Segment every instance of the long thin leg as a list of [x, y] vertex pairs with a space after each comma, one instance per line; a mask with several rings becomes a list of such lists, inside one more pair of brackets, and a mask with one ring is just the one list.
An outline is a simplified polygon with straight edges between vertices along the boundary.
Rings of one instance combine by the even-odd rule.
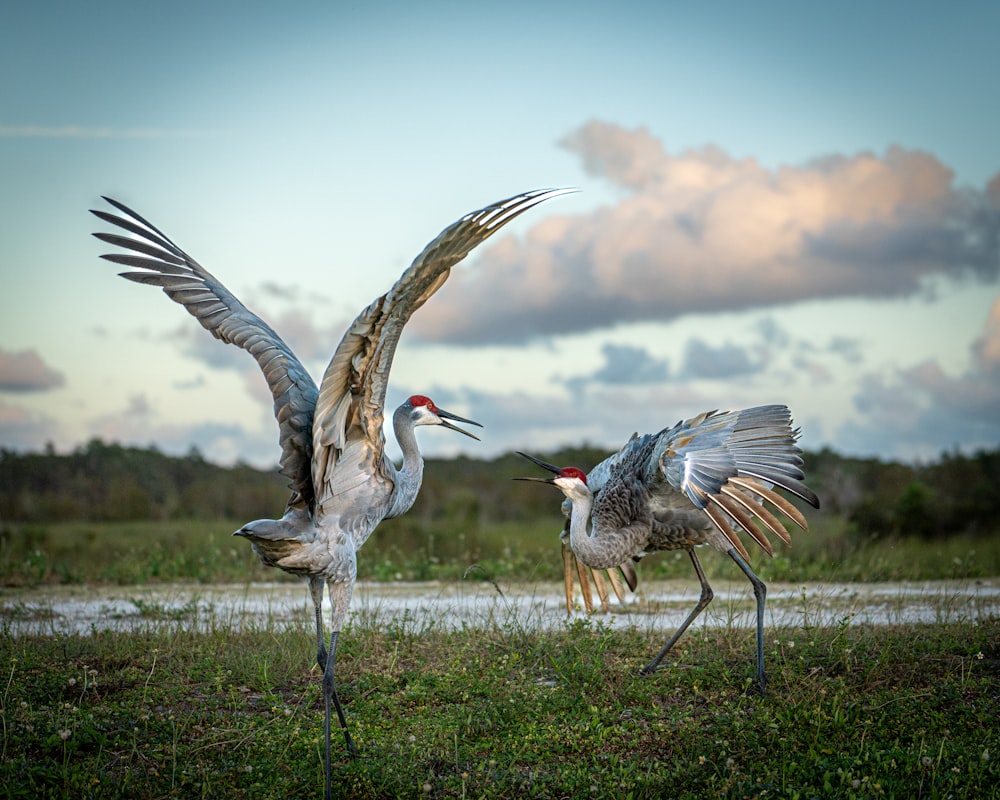
[[357, 757], [359, 753], [349, 733], [344, 712], [337, 692], [334, 675], [335, 669], [335, 659], [338, 631], [332, 631], [330, 637], [330, 644], [322, 683], [324, 691], [325, 703], [325, 714], [324, 731], [326, 743], [324, 763], [326, 787], [325, 800], [332, 800], [331, 738], [331, 723], [332, 719], [331, 706], [335, 709], [340, 726], [343, 731], [348, 752], [353, 757]]
[[688, 552], [702, 587], [701, 595], [697, 604], [659, 653], [641, 670], [641, 674], [651, 674], [657, 670], [661, 661], [693, 621], [713, 599], [714, 593], [709, 583], [694, 549], [688, 547]]
[[348, 581], [328, 581], [327, 585], [331, 601], [332, 609], [330, 642], [324, 670], [322, 683], [325, 701], [325, 717], [324, 721], [325, 751], [324, 763], [326, 787], [325, 796], [326, 800], [332, 800], [331, 733], [332, 709], [335, 709], [350, 757], [357, 757], [359, 752], [350, 735], [345, 716], [336, 688], [335, 673], [336, 649], [339, 632], [350, 604], [354, 584], [353, 578]]
[[324, 640], [322, 613], [322, 605], [324, 586], [324, 582], [322, 578], [315, 576], [309, 576], [309, 588], [314, 604], [315, 619], [317, 638], [317, 662], [320, 668], [325, 670], [327, 659], [327, 651]]
[[766, 680], [764, 665], [764, 653], [763, 646], [764, 642], [763, 629], [764, 611], [766, 595], [766, 584], [755, 574], [751, 568], [735, 549], [729, 549], [728, 554], [738, 565], [752, 583], [756, 600], [757, 612], [756, 646], [757, 650], [757, 679], [761, 695], [765, 694]]

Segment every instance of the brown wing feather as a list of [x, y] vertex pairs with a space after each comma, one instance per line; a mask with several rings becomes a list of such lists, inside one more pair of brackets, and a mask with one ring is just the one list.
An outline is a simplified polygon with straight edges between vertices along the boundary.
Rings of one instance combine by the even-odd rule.
[[320, 495], [349, 439], [365, 438], [375, 468], [381, 468], [384, 445], [383, 425], [385, 396], [391, 363], [404, 326], [411, 316], [447, 279], [450, 269], [476, 247], [527, 210], [546, 200], [575, 190], [574, 189], [535, 190], [515, 196], [468, 214], [447, 228], [425, 248], [388, 292], [374, 301], [352, 323], [333, 356], [321, 381], [313, 428], [314, 465], [313, 480]]
[[279, 426], [280, 472], [289, 478], [293, 495], [291, 503], [305, 506], [312, 502], [314, 496], [310, 465], [312, 460], [312, 423], [317, 394], [315, 382], [288, 346], [262, 319], [252, 312], [216, 278], [148, 221], [118, 201], [105, 197], [106, 201], [126, 216], [122, 217], [100, 210], [91, 210], [98, 218], [132, 234], [135, 238], [107, 233], [94, 233], [95, 237], [107, 243], [142, 255], [117, 253], [102, 255], [103, 259], [141, 271], [121, 273], [123, 277], [135, 282], [160, 287], [168, 297], [185, 307], [214, 337], [248, 351], [261, 368], [273, 396], [274, 412]]

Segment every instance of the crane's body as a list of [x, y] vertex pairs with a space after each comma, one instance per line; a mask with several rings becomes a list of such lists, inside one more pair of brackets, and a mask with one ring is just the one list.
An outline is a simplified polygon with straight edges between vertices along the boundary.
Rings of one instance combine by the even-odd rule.
[[[119, 201], [103, 198], [125, 216], [95, 210], [91, 213], [131, 235], [96, 233], [96, 238], [129, 251], [101, 256], [135, 270], [121, 275], [130, 280], [159, 287], [173, 300], [184, 306], [214, 337], [248, 351], [260, 365], [272, 394], [281, 447], [280, 472], [288, 478], [291, 494], [281, 519], [255, 520], [234, 533], [248, 539], [262, 563], [307, 578], [314, 604], [317, 638], [317, 662], [323, 670], [325, 705], [325, 758], [326, 798], [331, 798], [331, 709], [335, 709], [350, 754], [357, 754], [336, 689], [335, 660], [337, 638], [350, 604], [357, 573], [357, 552], [382, 519], [402, 514], [412, 506], [421, 485], [423, 466], [415, 436], [416, 426], [437, 424], [476, 438], [447, 420], [478, 424], [441, 410], [426, 396], [413, 395], [394, 411], [393, 428], [404, 457], [399, 470], [385, 453], [383, 427], [384, 402], [391, 363], [404, 326], [414, 312], [443, 285], [453, 267], [473, 249], [518, 216], [539, 203], [575, 189], [538, 190], [511, 197], [464, 216], [431, 241], [387, 293], [375, 299], [350, 325], [333, 355], [318, 387], [290, 347], [259, 317], [248, 309], [216, 278], [147, 221]], [[329, 650], [324, 641], [322, 610], [324, 585], [331, 601]]]
[[577, 559], [591, 569], [611, 569], [656, 551], [687, 550], [703, 588], [698, 604], [643, 672], [653, 672], [684, 631], [714, 597], [694, 548], [707, 544], [729, 555], [752, 582], [757, 602], [757, 680], [762, 693], [766, 684], [763, 659], [763, 617], [766, 588], [747, 563], [749, 556], [737, 532], [747, 532], [770, 556], [773, 552], [766, 531], [790, 545], [790, 538], [780, 519], [764, 505], [765, 501], [801, 528], [808, 528], [804, 516], [794, 505], [773, 490], [776, 485], [818, 508], [818, 497], [803, 484], [802, 459], [787, 407], [772, 405], [726, 413], [708, 412], [654, 434], [634, 435], [625, 446], [586, 474], [576, 467], [557, 467], [522, 453], [557, 476], [548, 480], [565, 494], [564, 511], [569, 517], [568, 544]]

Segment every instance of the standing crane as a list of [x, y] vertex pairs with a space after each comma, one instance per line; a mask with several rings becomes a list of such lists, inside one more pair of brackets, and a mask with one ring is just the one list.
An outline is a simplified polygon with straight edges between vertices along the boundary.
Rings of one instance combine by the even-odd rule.
[[771, 405], [730, 412], [707, 412], [656, 433], [633, 437], [619, 451], [600, 463], [588, 475], [576, 467], [558, 467], [524, 453], [518, 453], [556, 475], [552, 478], [520, 478], [555, 484], [565, 495], [563, 510], [569, 517], [569, 545], [576, 557], [590, 569], [613, 569], [630, 559], [637, 561], [652, 551], [687, 550], [702, 587], [698, 603], [655, 657], [641, 671], [651, 675], [691, 623], [713, 599], [713, 592], [694, 548], [707, 543], [730, 556], [750, 580], [756, 599], [757, 684], [762, 695], [766, 685], [763, 646], [763, 623], [766, 586], [748, 564], [749, 556], [736, 530], [745, 531], [769, 556], [774, 554], [765, 531], [771, 532], [786, 544], [792, 543], [780, 519], [764, 505], [764, 501], [806, 531], [806, 517], [790, 502], [773, 490], [776, 486], [819, 508], [819, 497], [803, 483], [803, 462], [787, 406]]
[[[104, 197], [123, 217], [95, 209], [93, 215], [131, 234], [94, 233], [98, 239], [131, 252], [102, 255], [103, 259], [137, 270], [120, 274], [128, 280], [160, 287], [171, 299], [185, 307], [214, 337], [248, 351], [260, 365], [272, 394], [281, 450], [280, 473], [289, 479], [291, 494], [282, 518], [251, 521], [233, 534], [247, 538], [261, 563], [307, 578], [315, 610], [317, 662], [323, 671], [326, 797], [331, 798], [331, 709], [335, 709], [350, 755], [357, 755], [335, 685], [335, 657], [338, 635], [350, 605], [357, 574], [356, 554], [382, 519], [401, 515], [413, 505], [421, 484], [424, 464], [414, 435], [416, 426], [437, 425], [478, 438], [448, 421], [478, 424], [440, 409], [425, 395], [412, 395], [393, 413], [393, 429], [404, 458], [398, 469], [384, 451], [383, 416], [388, 376], [399, 336], [411, 315], [444, 284], [452, 268], [477, 246], [530, 208], [576, 189], [550, 189], [519, 194], [465, 215], [431, 241], [387, 293], [375, 299], [350, 325], [329, 362], [319, 387], [283, 340], [264, 321], [241, 303], [223, 284], [145, 219], [118, 201]], [[324, 584], [332, 605], [329, 650], [324, 643], [322, 607]]]

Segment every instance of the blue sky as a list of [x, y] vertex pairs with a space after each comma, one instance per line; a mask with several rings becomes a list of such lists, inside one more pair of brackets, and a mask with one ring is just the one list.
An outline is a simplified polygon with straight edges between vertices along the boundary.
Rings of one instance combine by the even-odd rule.
[[993, 3], [637, 3], [284, 3], [7, 3], [0, 15], [0, 104], [0, 447], [67, 451], [94, 437], [181, 453], [196, 445], [210, 460], [275, 464], [278, 435], [264, 381], [249, 355], [211, 339], [181, 308], [153, 290], [118, 279], [90, 233], [105, 226], [86, 212], [108, 194], [138, 210], [217, 276], [284, 336], [318, 379], [353, 315], [388, 288], [429, 239], [466, 212], [526, 189], [575, 185], [583, 191], [536, 208], [470, 256], [411, 322], [400, 344], [390, 382], [389, 403], [418, 392], [484, 425], [482, 444], [430, 429], [419, 436], [426, 454], [490, 456], [515, 448], [537, 450], [584, 442], [616, 448], [635, 430], [651, 431], [704, 410], [785, 401], [803, 430], [803, 446], [913, 461], [1000, 444], [1000, 91], [994, 62], [1000, 7]]

